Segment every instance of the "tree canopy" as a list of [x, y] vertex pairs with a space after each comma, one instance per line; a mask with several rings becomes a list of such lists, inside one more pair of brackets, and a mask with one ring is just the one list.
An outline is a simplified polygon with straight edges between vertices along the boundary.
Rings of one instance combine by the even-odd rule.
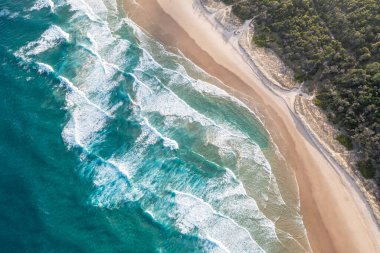
[[380, 0], [230, 0], [222, 0], [227, 4], [231, 4], [233, 13], [243, 20], [254, 19], [255, 31], [253, 42], [261, 46], [270, 47], [295, 71], [296, 79], [304, 82], [309, 89], [317, 91], [316, 104], [325, 110], [330, 121], [337, 125], [350, 138], [338, 138], [345, 143], [351, 143], [352, 139], [358, 148], [361, 159], [357, 166], [365, 177], [372, 178], [380, 174]]

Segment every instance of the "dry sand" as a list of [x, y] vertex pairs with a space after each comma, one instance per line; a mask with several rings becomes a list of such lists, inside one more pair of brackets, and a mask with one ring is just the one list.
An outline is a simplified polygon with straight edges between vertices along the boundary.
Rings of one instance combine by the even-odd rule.
[[[176, 47], [187, 57], [207, 72], [221, 80], [224, 84], [233, 89], [235, 95], [249, 99], [249, 105], [254, 107], [263, 117], [264, 124], [281, 152], [295, 172], [300, 192], [301, 210], [313, 252], [343, 252], [347, 253], [352, 252], [376, 253], [380, 252], [380, 232], [374, 219], [369, 210], [363, 197], [349, 177], [337, 169], [327, 160], [325, 155], [311, 141], [303, 127], [289, 108], [289, 103], [285, 103], [283, 99], [268, 89], [252, 71], [241, 55], [231, 44], [224, 40], [222, 36], [200, 11], [197, 2], [193, 0], [137, 0], [138, 6], [134, 5], [135, 10], [131, 12], [131, 6], [126, 3], [131, 19], [166, 45]], [[290, 100], [291, 96], [284, 99]]]

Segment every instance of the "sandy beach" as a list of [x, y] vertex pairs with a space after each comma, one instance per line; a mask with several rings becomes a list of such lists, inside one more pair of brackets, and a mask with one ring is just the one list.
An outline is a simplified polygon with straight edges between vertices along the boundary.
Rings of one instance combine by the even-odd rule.
[[138, 0], [136, 5], [126, 0], [125, 4], [129, 17], [145, 30], [168, 46], [177, 48], [188, 58], [211, 75], [216, 77], [229, 87], [226, 91], [231, 91], [259, 113], [266, 127], [280, 151], [295, 172], [299, 188], [302, 214], [313, 252], [360, 252], [371, 253], [380, 252], [380, 234], [379, 229], [362, 195], [348, 176], [333, 165], [312, 141], [289, 107], [293, 102], [294, 94], [290, 93], [286, 96], [280, 96], [266, 87], [246, 62], [242, 56], [203, 15], [196, 0]]

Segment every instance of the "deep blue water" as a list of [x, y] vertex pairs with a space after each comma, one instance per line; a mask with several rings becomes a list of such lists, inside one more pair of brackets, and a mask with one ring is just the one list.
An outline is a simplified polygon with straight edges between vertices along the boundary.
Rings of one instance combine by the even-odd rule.
[[0, 5], [0, 197], [0, 252], [261, 252], [305, 252], [308, 244], [299, 209], [298, 196], [290, 194], [280, 183], [281, 166], [274, 166], [270, 154], [275, 154], [270, 138], [258, 119], [243, 103], [214, 85], [215, 80], [184, 58], [166, 50], [162, 45], [144, 33], [130, 20], [124, 17], [119, 4], [111, 0], [24, 1], [16, 0], [1, 0]]

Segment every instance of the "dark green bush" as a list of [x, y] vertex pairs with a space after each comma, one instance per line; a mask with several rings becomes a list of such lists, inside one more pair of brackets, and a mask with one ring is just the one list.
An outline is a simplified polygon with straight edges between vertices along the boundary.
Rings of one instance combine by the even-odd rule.
[[361, 173], [365, 178], [370, 179], [374, 178], [375, 174], [375, 169], [372, 163], [369, 161], [368, 160], [366, 161], [362, 160], [364, 161], [359, 161], [357, 165]]
[[262, 35], [258, 35], [253, 37], [253, 41], [257, 46], [262, 47], [268, 47], [268, 42], [266, 37]]
[[336, 139], [339, 143], [346, 147], [348, 150], [352, 150], [353, 148], [352, 142], [351, 138], [346, 135], [341, 134], [337, 136]]

